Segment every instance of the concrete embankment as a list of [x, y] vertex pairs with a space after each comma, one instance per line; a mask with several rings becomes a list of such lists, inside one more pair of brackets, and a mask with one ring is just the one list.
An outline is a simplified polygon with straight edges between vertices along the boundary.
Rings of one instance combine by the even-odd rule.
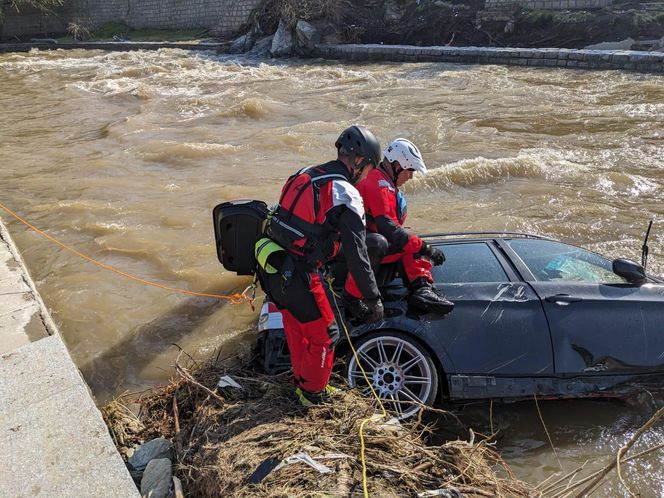
[[357, 61], [429, 62], [440, 62], [474, 64], [493, 64], [535, 67], [557, 67], [575, 69], [612, 69], [659, 73], [664, 73], [664, 52], [642, 52], [638, 51], [541, 48], [500, 48], [478, 47], [457, 47], [437, 46], [425, 47], [401, 45], [362, 45], [341, 44], [337, 45], [317, 45], [313, 55], [321, 58]]
[[106, 426], [88, 388], [70, 356], [56, 326], [39, 295], [20, 255], [4, 225], [0, 219], [0, 497], [50, 496], [54, 497], [131, 497], [140, 495], [111, 439]]
[[[664, 74], [664, 51], [600, 50], [549, 48], [514, 48], [468, 47], [355, 44], [316, 45], [309, 55], [320, 58], [352, 61], [385, 62], [434, 62], [472, 64], [514, 65], [518, 66], [600, 70], [624, 70], [660, 74]], [[88, 49], [121, 51], [140, 50], [156, 50], [164, 48], [177, 48], [185, 50], [209, 50], [223, 52], [229, 44], [215, 43], [148, 42], [88, 42], [84, 43], [54, 44], [50, 43], [30, 43], [0, 44], [0, 52], [26, 52], [34, 48], [42, 50], [67, 49]]]

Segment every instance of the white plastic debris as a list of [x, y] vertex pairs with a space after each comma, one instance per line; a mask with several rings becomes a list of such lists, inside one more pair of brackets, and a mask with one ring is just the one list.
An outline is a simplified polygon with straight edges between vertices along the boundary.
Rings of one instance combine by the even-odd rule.
[[242, 389], [242, 386], [229, 376], [222, 376], [219, 380], [217, 386], [221, 388], [228, 387], [236, 388], [238, 389]]
[[276, 470], [286, 465], [297, 463], [304, 463], [308, 465], [316, 470], [320, 473], [325, 474], [334, 472], [330, 468], [320, 463], [315, 461], [312, 457], [305, 453], [297, 453], [283, 460], [274, 470]]
[[463, 495], [457, 490], [453, 488], [443, 489], [433, 490], [422, 492], [417, 494], [418, 498], [424, 498], [438, 496], [436, 497], [451, 498], [461, 498]]

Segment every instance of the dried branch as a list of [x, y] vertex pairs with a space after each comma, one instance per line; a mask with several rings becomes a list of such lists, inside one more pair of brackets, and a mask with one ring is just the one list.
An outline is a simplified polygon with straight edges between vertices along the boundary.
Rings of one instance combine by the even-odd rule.
[[617, 464], [618, 459], [632, 447], [637, 442], [641, 435], [653, 426], [664, 414], [664, 407], [662, 407], [652, 416], [650, 420], [643, 425], [630, 439], [627, 443], [618, 450], [617, 458], [606, 466], [594, 480], [578, 494], [575, 496], [578, 498], [585, 496], [591, 492], [603, 479]]

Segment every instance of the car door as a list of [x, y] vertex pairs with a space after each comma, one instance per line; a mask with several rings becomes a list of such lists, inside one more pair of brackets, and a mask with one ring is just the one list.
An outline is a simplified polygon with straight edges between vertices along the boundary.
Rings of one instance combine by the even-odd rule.
[[649, 337], [642, 311], [643, 294], [639, 286], [630, 284], [612, 272], [612, 262], [594, 253], [566, 244], [549, 240], [514, 239], [505, 241], [531, 274], [526, 278], [540, 297], [549, 323], [553, 344], [556, 373], [563, 375], [636, 372], [655, 364], [656, 357], [647, 345], [653, 341], [661, 343], [661, 339]]
[[[441, 321], [432, 321], [432, 329], [436, 335], [430, 342], [442, 344], [454, 363], [455, 374], [492, 377], [486, 383], [495, 385], [497, 377], [512, 377], [545, 375], [553, 373], [553, 359], [550, 335], [539, 298], [527, 284], [519, 279], [507, 261], [497, 250], [493, 241], [452, 242], [439, 245], [446, 257], [445, 264], [433, 268], [432, 272], [437, 290], [455, 303], [454, 310]], [[504, 389], [502, 395], [509, 395]]]

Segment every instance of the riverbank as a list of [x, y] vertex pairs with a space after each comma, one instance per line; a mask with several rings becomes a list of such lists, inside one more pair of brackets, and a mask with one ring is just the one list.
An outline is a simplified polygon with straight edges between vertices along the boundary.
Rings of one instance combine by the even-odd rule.
[[[331, 403], [306, 409], [299, 404], [287, 377], [260, 374], [248, 365], [229, 367], [213, 359], [201, 366], [190, 360], [188, 365], [176, 363], [177, 379], [140, 397], [140, 414], [138, 419], [116, 401], [106, 406], [104, 413], [119, 450], [127, 457], [133, 456], [141, 443], [158, 438], [171, 439], [176, 455], [175, 475], [182, 481], [185, 492], [190, 496], [203, 497], [360, 496], [365, 486], [369, 496], [391, 497], [412, 496], [532, 496], [535, 489], [516, 479], [494, 448], [490, 437], [450, 441], [440, 445], [428, 444], [431, 428], [418, 421], [400, 423], [389, 417], [374, 416], [375, 406], [353, 391], [341, 390], [334, 395]], [[335, 381], [340, 387], [344, 382], [338, 377]], [[454, 417], [449, 414], [438, 414], [442, 417]]]
[[[234, 361], [232, 367], [217, 356], [201, 364], [181, 351], [175, 363], [178, 376], [167, 385], [155, 388], [134, 399], [126, 397], [114, 400], [103, 409], [104, 415], [118, 448], [136, 480], [145, 480], [142, 469], [150, 470], [150, 461], [167, 463], [167, 481], [181, 482], [187, 495], [202, 498], [222, 496], [247, 497], [332, 496], [354, 497], [363, 495], [386, 497], [419, 496], [474, 497], [495, 496], [557, 498], [571, 495], [586, 496], [604, 487], [614, 476], [617, 460], [625, 468], [630, 461], [644, 460], [662, 449], [662, 444], [653, 444], [646, 435], [664, 419], [664, 407], [657, 410], [619, 449], [616, 457], [567, 470], [550, 468], [546, 479], [536, 485], [519, 480], [502, 457], [498, 433], [482, 435], [465, 426], [454, 413], [429, 407], [415, 420], [399, 422], [353, 390], [341, 387], [327, 404], [306, 408], [299, 404], [286, 374], [275, 376], [264, 375], [248, 361]], [[453, 427], [458, 423], [467, 437], [441, 438], [440, 429]], [[173, 476], [164, 455], [170, 457], [174, 452], [176, 464], [173, 468]], [[337, 386], [346, 386], [342, 378], [334, 375], [331, 380]], [[618, 469], [618, 477], [624, 487], [628, 487]], [[651, 442], [644, 450], [641, 439]]]
[[0, 346], [0, 446], [2, 453], [0, 460], [0, 496], [22, 497], [42, 494], [48, 496], [116, 496], [131, 497], [139, 495], [109, 436], [107, 428], [81, 375], [73, 362], [56, 326], [41, 299], [22, 259], [0, 218]]
[[103, 3], [98, 0], [84, 5], [67, 2], [62, 7], [42, 12], [24, 5], [20, 10], [5, 8], [5, 19], [0, 15], [0, 36], [13, 42], [28, 41], [36, 36], [58, 38], [59, 42], [128, 40], [133, 42], [156, 41], [185, 41], [202, 40], [228, 42], [243, 34], [258, 38], [275, 34], [282, 26], [293, 33], [300, 20], [309, 23], [320, 31], [321, 41], [326, 44], [383, 44], [387, 45], [511, 47], [542, 48], [552, 47], [578, 49], [589, 48], [618, 48], [626, 50], [661, 50], [664, 46], [664, 1], [643, 2], [631, 0], [478, 0], [448, 2], [437, 0], [377, 0], [369, 4], [356, 0], [341, 2], [330, 0], [244, 0], [236, 2], [207, 1], [204, 7], [167, 2], [119, 2]]

